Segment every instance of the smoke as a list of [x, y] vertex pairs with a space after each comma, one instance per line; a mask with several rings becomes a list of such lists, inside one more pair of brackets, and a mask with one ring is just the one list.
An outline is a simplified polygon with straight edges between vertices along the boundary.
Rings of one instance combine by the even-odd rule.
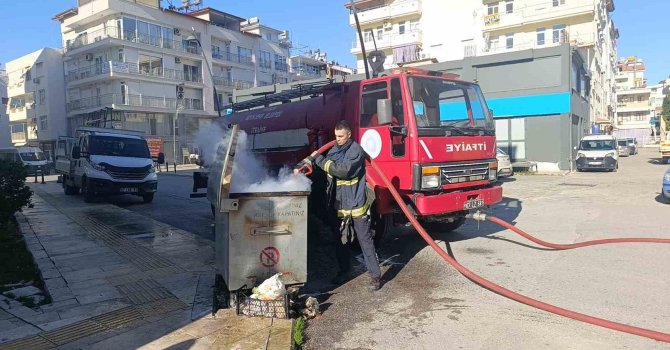
[[[302, 174], [294, 175], [291, 167], [285, 166], [279, 170], [278, 174], [271, 173], [263, 160], [249, 148], [249, 137], [243, 130], [238, 133], [236, 151], [233, 166], [231, 185], [231, 192], [236, 193], [275, 192], [310, 191], [312, 181]], [[212, 171], [221, 171], [223, 161], [225, 157], [225, 150], [230, 140], [231, 135], [229, 130], [224, 129], [218, 125], [213, 123], [202, 124], [197, 134], [196, 139], [202, 154], [201, 158]]]

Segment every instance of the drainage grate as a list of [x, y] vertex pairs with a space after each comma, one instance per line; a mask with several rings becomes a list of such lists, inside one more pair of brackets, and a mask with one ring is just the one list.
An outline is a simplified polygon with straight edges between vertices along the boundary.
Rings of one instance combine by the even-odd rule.
[[51, 349], [56, 347], [56, 345], [39, 336], [34, 336], [25, 338], [3, 344], [0, 344], [0, 350], [22, 350], [27, 349], [36, 350]]
[[60, 346], [88, 336], [93, 335], [106, 330], [105, 328], [90, 320], [83, 320], [67, 326], [50, 331], [42, 333], [40, 335], [50, 341]]

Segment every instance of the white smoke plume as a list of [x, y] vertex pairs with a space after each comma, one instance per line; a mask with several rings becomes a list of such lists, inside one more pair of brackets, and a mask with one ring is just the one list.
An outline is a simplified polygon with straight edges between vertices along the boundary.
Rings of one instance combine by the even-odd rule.
[[[294, 175], [291, 167], [285, 165], [276, 175], [271, 173], [260, 157], [248, 148], [248, 136], [243, 130], [238, 133], [236, 152], [233, 165], [231, 192], [236, 193], [275, 192], [310, 191], [312, 181], [302, 174]], [[220, 171], [225, 152], [217, 155], [220, 145], [226, 147], [230, 138], [230, 131], [212, 123], [202, 124], [196, 138], [199, 148], [203, 152], [201, 156], [206, 166], [214, 171]]]

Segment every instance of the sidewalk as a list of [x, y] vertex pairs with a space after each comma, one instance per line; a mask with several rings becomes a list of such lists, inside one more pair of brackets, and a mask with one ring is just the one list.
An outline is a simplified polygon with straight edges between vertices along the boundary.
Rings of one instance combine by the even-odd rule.
[[126, 349], [135, 348], [158, 349], [290, 349], [291, 322], [286, 320], [252, 319], [236, 316], [229, 310], [220, 310], [215, 319], [211, 315], [211, 305], [214, 270], [214, 254], [213, 243], [190, 233], [150, 219], [134, 212], [104, 203], [86, 204], [77, 196], [65, 196], [59, 184], [50, 182], [45, 185], [31, 185], [35, 193], [33, 198], [34, 208], [28, 208], [17, 217], [27, 245], [40, 269], [47, 289], [53, 300], [52, 304], [32, 309], [0, 296], [0, 349], [81, 349]]
[[161, 165], [161, 169], [157, 169], [158, 174], [164, 174], [182, 176], [187, 176], [192, 177], [193, 172], [205, 170], [199, 166], [195, 164], [178, 164], [175, 171], [174, 165], [170, 163], [167, 170], [165, 165]]

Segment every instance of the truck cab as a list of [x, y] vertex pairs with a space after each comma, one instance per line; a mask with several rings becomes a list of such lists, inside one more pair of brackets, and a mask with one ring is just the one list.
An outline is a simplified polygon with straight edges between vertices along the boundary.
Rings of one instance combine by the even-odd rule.
[[[132, 131], [112, 129], [83, 127], [76, 130], [76, 137], [68, 141], [68, 139], [59, 140], [59, 150], [67, 148], [68, 143], [72, 145], [70, 151], [64, 155], [59, 155], [57, 162], [57, 170], [62, 176], [62, 183], [66, 194], [76, 194], [81, 190], [86, 202], [90, 202], [98, 195], [132, 194], [142, 197], [145, 203], [151, 202], [157, 189], [157, 178], [155, 166], [145, 139], [143, 133]], [[161, 162], [162, 153], [157, 161]]]

